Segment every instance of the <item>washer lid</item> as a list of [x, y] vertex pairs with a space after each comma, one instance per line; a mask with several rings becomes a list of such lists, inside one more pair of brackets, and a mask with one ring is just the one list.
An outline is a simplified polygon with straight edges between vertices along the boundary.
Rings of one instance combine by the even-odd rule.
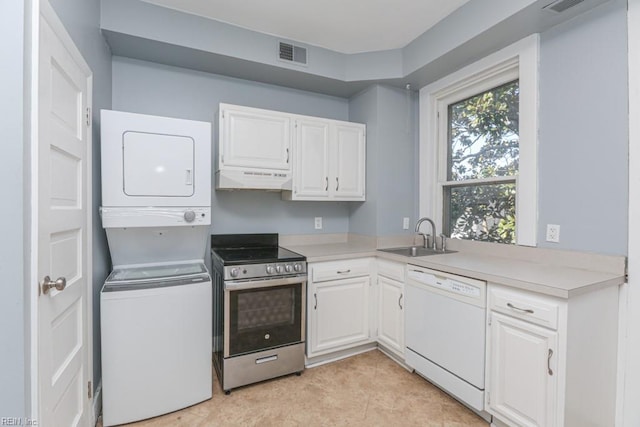
[[199, 262], [193, 263], [155, 264], [131, 266], [121, 266], [114, 269], [107, 279], [108, 283], [139, 282], [143, 282], [163, 280], [173, 280], [181, 278], [204, 276], [208, 276], [207, 270], [203, 263]]

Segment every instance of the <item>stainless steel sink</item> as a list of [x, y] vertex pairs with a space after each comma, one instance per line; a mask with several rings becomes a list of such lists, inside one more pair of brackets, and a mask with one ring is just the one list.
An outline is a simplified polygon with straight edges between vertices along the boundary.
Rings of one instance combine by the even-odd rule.
[[445, 251], [438, 250], [434, 250], [430, 248], [426, 248], [421, 246], [411, 246], [409, 247], [390, 248], [382, 249], [377, 249], [380, 251], [408, 257], [417, 257], [434, 255], [454, 253], [458, 251], [445, 250]]

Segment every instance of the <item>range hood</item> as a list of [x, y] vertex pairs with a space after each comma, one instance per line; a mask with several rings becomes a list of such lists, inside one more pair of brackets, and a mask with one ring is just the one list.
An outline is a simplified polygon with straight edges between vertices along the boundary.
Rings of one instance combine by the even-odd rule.
[[236, 190], [240, 189], [247, 190], [262, 190], [279, 191], [292, 189], [292, 181], [290, 173], [243, 170], [217, 170], [215, 186], [217, 190]]

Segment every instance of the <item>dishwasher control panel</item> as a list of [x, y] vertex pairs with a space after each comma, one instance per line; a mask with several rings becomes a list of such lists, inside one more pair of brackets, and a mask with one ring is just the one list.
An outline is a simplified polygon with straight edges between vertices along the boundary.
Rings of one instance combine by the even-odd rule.
[[431, 288], [438, 291], [442, 294], [446, 294], [451, 296], [456, 295], [462, 300], [478, 305], [484, 306], [486, 301], [486, 282], [475, 279], [455, 275], [448, 273], [436, 271], [408, 264], [407, 269], [408, 284], [414, 283]]
[[454, 292], [465, 295], [478, 297], [481, 296], [481, 292], [478, 287], [474, 286], [451, 279], [448, 279], [449, 287], [452, 292]]

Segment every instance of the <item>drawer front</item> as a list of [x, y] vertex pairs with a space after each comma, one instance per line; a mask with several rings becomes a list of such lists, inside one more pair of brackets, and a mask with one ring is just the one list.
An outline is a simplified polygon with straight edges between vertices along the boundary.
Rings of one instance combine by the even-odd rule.
[[401, 263], [395, 262], [379, 259], [377, 264], [378, 268], [378, 274], [404, 283], [405, 279], [405, 264]]
[[366, 276], [370, 274], [372, 265], [372, 258], [363, 258], [359, 259], [355, 259], [342, 261], [337, 261], [308, 264], [311, 271], [310, 277], [313, 282], [320, 282], [332, 280], [337, 280], [346, 278]]
[[513, 290], [495, 286], [490, 286], [489, 297], [489, 306], [491, 310], [497, 311], [550, 329], [557, 330], [559, 313], [560, 306], [562, 302], [553, 298], [534, 294], [524, 291]]

